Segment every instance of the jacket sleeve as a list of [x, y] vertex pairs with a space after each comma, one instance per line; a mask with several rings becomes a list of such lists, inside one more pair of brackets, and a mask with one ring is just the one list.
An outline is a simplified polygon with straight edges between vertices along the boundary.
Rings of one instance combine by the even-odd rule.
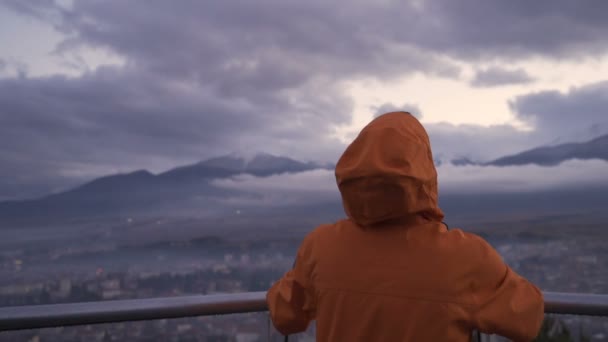
[[487, 334], [497, 334], [517, 342], [531, 341], [538, 335], [544, 316], [544, 302], [542, 292], [534, 285], [519, 275], [506, 265], [498, 253], [483, 239], [479, 238], [481, 254], [478, 261], [480, 266], [475, 277], [474, 286], [476, 303], [473, 313], [473, 320], [475, 327], [480, 331]]
[[316, 309], [315, 291], [310, 280], [311, 278], [310, 256], [308, 251], [310, 250], [309, 239], [304, 241], [297, 254], [293, 269], [289, 271], [271, 287], [267, 294], [267, 302], [272, 322], [276, 329], [283, 334], [287, 335], [302, 332], [306, 330], [310, 322], [315, 319]]

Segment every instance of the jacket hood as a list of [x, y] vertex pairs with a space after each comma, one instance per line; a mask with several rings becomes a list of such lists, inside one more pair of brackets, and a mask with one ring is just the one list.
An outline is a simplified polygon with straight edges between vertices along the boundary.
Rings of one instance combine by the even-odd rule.
[[444, 216], [438, 205], [437, 173], [434, 164], [429, 139], [426, 131], [417, 119], [407, 112], [391, 112], [378, 117], [367, 125], [347, 148], [337, 163], [335, 173], [338, 187], [341, 193], [344, 209], [349, 218], [359, 225], [366, 227], [393, 220], [407, 220], [419, 218], [440, 222]]

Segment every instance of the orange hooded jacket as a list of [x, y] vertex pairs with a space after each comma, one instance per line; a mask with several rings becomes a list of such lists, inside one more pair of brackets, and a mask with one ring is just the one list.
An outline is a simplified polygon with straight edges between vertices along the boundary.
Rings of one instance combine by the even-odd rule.
[[370, 341], [469, 341], [473, 329], [489, 334], [498, 334], [516, 341], [530, 341], [538, 334], [543, 318], [543, 298], [539, 289], [509, 268], [495, 250], [481, 237], [456, 229], [448, 231], [442, 223], [443, 214], [438, 205], [437, 177], [427, 133], [417, 119], [404, 111], [381, 115], [364, 128], [340, 158], [336, 168], [336, 178], [348, 219], [319, 227], [306, 236], [298, 251], [295, 266], [273, 285], [266, 296], [272, 321], [277, 330], [286, 335], [304, 331], [312, 320], [316, 319], [317, 341], [347, 342]]

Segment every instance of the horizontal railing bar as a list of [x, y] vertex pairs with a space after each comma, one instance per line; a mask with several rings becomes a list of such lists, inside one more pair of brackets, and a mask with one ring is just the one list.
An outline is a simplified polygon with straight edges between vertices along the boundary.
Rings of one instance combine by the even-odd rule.
[[118, 300], [61, 304], [18, 306], [0, 308], [0, 331], [30, 329], [78, 325], [164, 319], [214, 315], [230, 314], [267, 311], [265, 296], [266, 292], [249, 292], [247, 293], [211, 295], [199, 295], [159, 298], [124, 300]]
[[545, 312], [555, 314], [567, 314], [593, 316], [608, 316], [608, 295], [592, 294], [566, 293], [550, 292], [544, 292], [545, 306]]
[[[200, 295], [160, 298], [106, 301], [43, 305], [17, 306], [0, 308], [0, 331], [45, 328], [52, 327], [133, 321], [164, 319], [267, 311], [266, 292], [240, 293], [212, 295]], [[608, 295], [544, 292], [546, 313], [597, 316], [608, 316]]]

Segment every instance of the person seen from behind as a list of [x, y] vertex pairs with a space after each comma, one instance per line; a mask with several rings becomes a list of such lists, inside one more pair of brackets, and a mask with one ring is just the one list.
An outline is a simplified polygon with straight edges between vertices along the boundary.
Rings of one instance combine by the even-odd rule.
[[316, 320], [316, 341], [366, 341], [469, 341], [473, 330], [504, 336], [514, 341], [531, 341], [537, 336], [543, 320], [544, 303], [541, 291], [506, 265], [498, 253], [482, 237], [456, 229], [449, 229], [442, 223], [444, 215], [438, 205], [437, 173], [434, 165], [428, 135], [418, 120], [408, 112], [393, 112], [379, 116], [366, 126], [345, 151], [337, 163], [335, 174], [347, 218], [332, 224], [321, 225], [306, 236], [298, 251], [294, 267], [272, 286], [266, 296], [272, 322], [278, 331], [286, 335], [305, 331], [312, 320]]

